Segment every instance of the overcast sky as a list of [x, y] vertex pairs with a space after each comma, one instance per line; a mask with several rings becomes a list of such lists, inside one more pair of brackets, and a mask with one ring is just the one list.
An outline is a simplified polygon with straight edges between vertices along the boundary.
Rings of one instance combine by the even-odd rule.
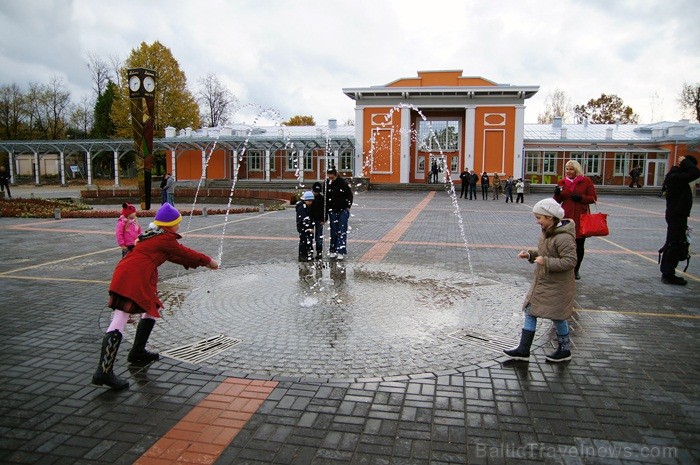
[[[427, 70], [463, 70], [464, 76], [481, 76], [498, 83], [541, 86], [537, 95], [526, 101], [525, 122], [534, 123], [543, 110], [545, 97], [557, 89], [563, 90], [574, 104], [583, 104], [603, 93], [616, 94], [640, 116], [640, 123], [683, 118], [677, 99], [684, 82], [700, 82], [700, 0], [623, 1], [615, 0], [502, 1], [378, 0], [269, 1], [265, 0], [138, 0], [0, 0], [0, 84], [16, 83], [25, 88], [30, 81], [48, 83], [52, 75], [62, 77], [76, 102], [93, 91], [86, 59], [88, 52], [106, 59], [112, 54], [124, 59], [142, 42], [151, 43], [157, 40], [170, 49], [186, 75], [190, 89], [195, 92], [200, 78], [213, 72], [242, 102], [279, 110], [283, 121], [294, 115], [312, 115], [319, 125], [334, 117], [340, 122], [354, 118], [354, 102], [342, 93], [342, 88], [380, 85]], [[239, 114], [233, 120], [251, 123], [251, 115]]]

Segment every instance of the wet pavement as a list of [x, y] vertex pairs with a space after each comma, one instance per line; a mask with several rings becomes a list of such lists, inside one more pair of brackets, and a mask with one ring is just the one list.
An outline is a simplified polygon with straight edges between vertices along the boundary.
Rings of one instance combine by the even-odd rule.
[[[536, 245], [537, 228], [529, 208], [541, 197], [531, 195], [526, 205], [458, 200], [466, 238], [465, 245], [451, 199], [444, 193], [374, 191], [357, 194], [352, 212], [348, 260], [298, 264], [293, 210], [231, 215], [222, 240], [223, 216], [193, 217], [184, 244], [215, 257], [222, 246], [221, 271], [184, 270], [168, 263], [161, 268], [161, 292], [168, 309], [152, 334], [150, 345], [167, 356], [145, 368], [128, 367], [126, 357], [135, 328], [128, 326], [115, 371], [132, 383], [128, 391], [114, 392], [89, 384], [111, 311], [105, 307], [107, 285], [120, 254], [114, 244], [112, 219], [49, 220], [0, 218], [2, 322], [0, 333], [0, 462], [49, 464], [166, 463], [553, 463], [697, 463], [700, 459], [700, 367], [697, 336], [700, 323], [700, 264], [693, 258], [686, 276], [688, 287], [662, 285], [655, 259], [665, 236], [664, 200], [656, 197], [603, 196], [598, 209], [610, 214], [611, 236], [588, 239], [572, 321], [573, 361], [559, 365], [545, 363], [544, 354], [552, 348], [550, 326], [541, 321], [530, 363], [509, 363], [499, 348], [517, 342], [521, 322], [520, 305], [529, 284], [531, 265], [515, 257], [520, 249]], [[193, 355], [175, 355], [174, 349], [222, 335], [230, 340], [222, 351], [206, 347]], [[696, 210], [689, 220], [697, 232], [700, 218]]]

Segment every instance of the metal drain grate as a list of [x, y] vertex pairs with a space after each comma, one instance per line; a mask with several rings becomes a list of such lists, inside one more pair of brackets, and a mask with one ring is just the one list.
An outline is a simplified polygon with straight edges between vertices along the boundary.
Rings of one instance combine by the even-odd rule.
[[510, 339], [472, 331], [466, 330], [459, 330], [449, 334], [448, 337], [454, 338], [464, 342], [475, 344], [481, 347], [501, 353], [505, 349], [509, 349], [517, 345], [517, 341]]
[[161, 352], [160, 355], [188, 363], [197, 364], [213, 356], [225, 351], [241, 342], [241, 340], [222, 335], [218, 335], [213, 337]]

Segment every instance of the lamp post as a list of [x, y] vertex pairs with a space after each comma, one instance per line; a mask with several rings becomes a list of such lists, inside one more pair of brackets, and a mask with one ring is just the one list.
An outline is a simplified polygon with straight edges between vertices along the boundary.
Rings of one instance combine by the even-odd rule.
[[153, 165], [153, 137], [155, 110], [155, 87], [157, 75], [155, 71], [144, 68], [133, 68], [127, 70], [127, 75], [129, 90], [132, 128], [136, 153], [136, 169], [140, 200], [141, 210], [149, 210], [151, 202], [151, 172]]

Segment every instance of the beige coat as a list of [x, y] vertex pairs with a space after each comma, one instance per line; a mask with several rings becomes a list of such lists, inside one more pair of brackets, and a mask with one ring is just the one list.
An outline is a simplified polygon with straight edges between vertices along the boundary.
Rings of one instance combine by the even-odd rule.
[[533, 275], [533, 280], [524, 302], [523, 308], [530, 304], [530, 315], [549, 319], [564, 320], [570, 317], [572, 313], [575, 288], [574, 271], [577, 260], [575, 238], [575, 226], [572, 220], [565, 219], [549, 236], [541, 235], [537, 250], [528, 250], [530, 257], [529, 261], [533, 262], [539, 256], [544, 257], [544, 266], [536, 265]]

